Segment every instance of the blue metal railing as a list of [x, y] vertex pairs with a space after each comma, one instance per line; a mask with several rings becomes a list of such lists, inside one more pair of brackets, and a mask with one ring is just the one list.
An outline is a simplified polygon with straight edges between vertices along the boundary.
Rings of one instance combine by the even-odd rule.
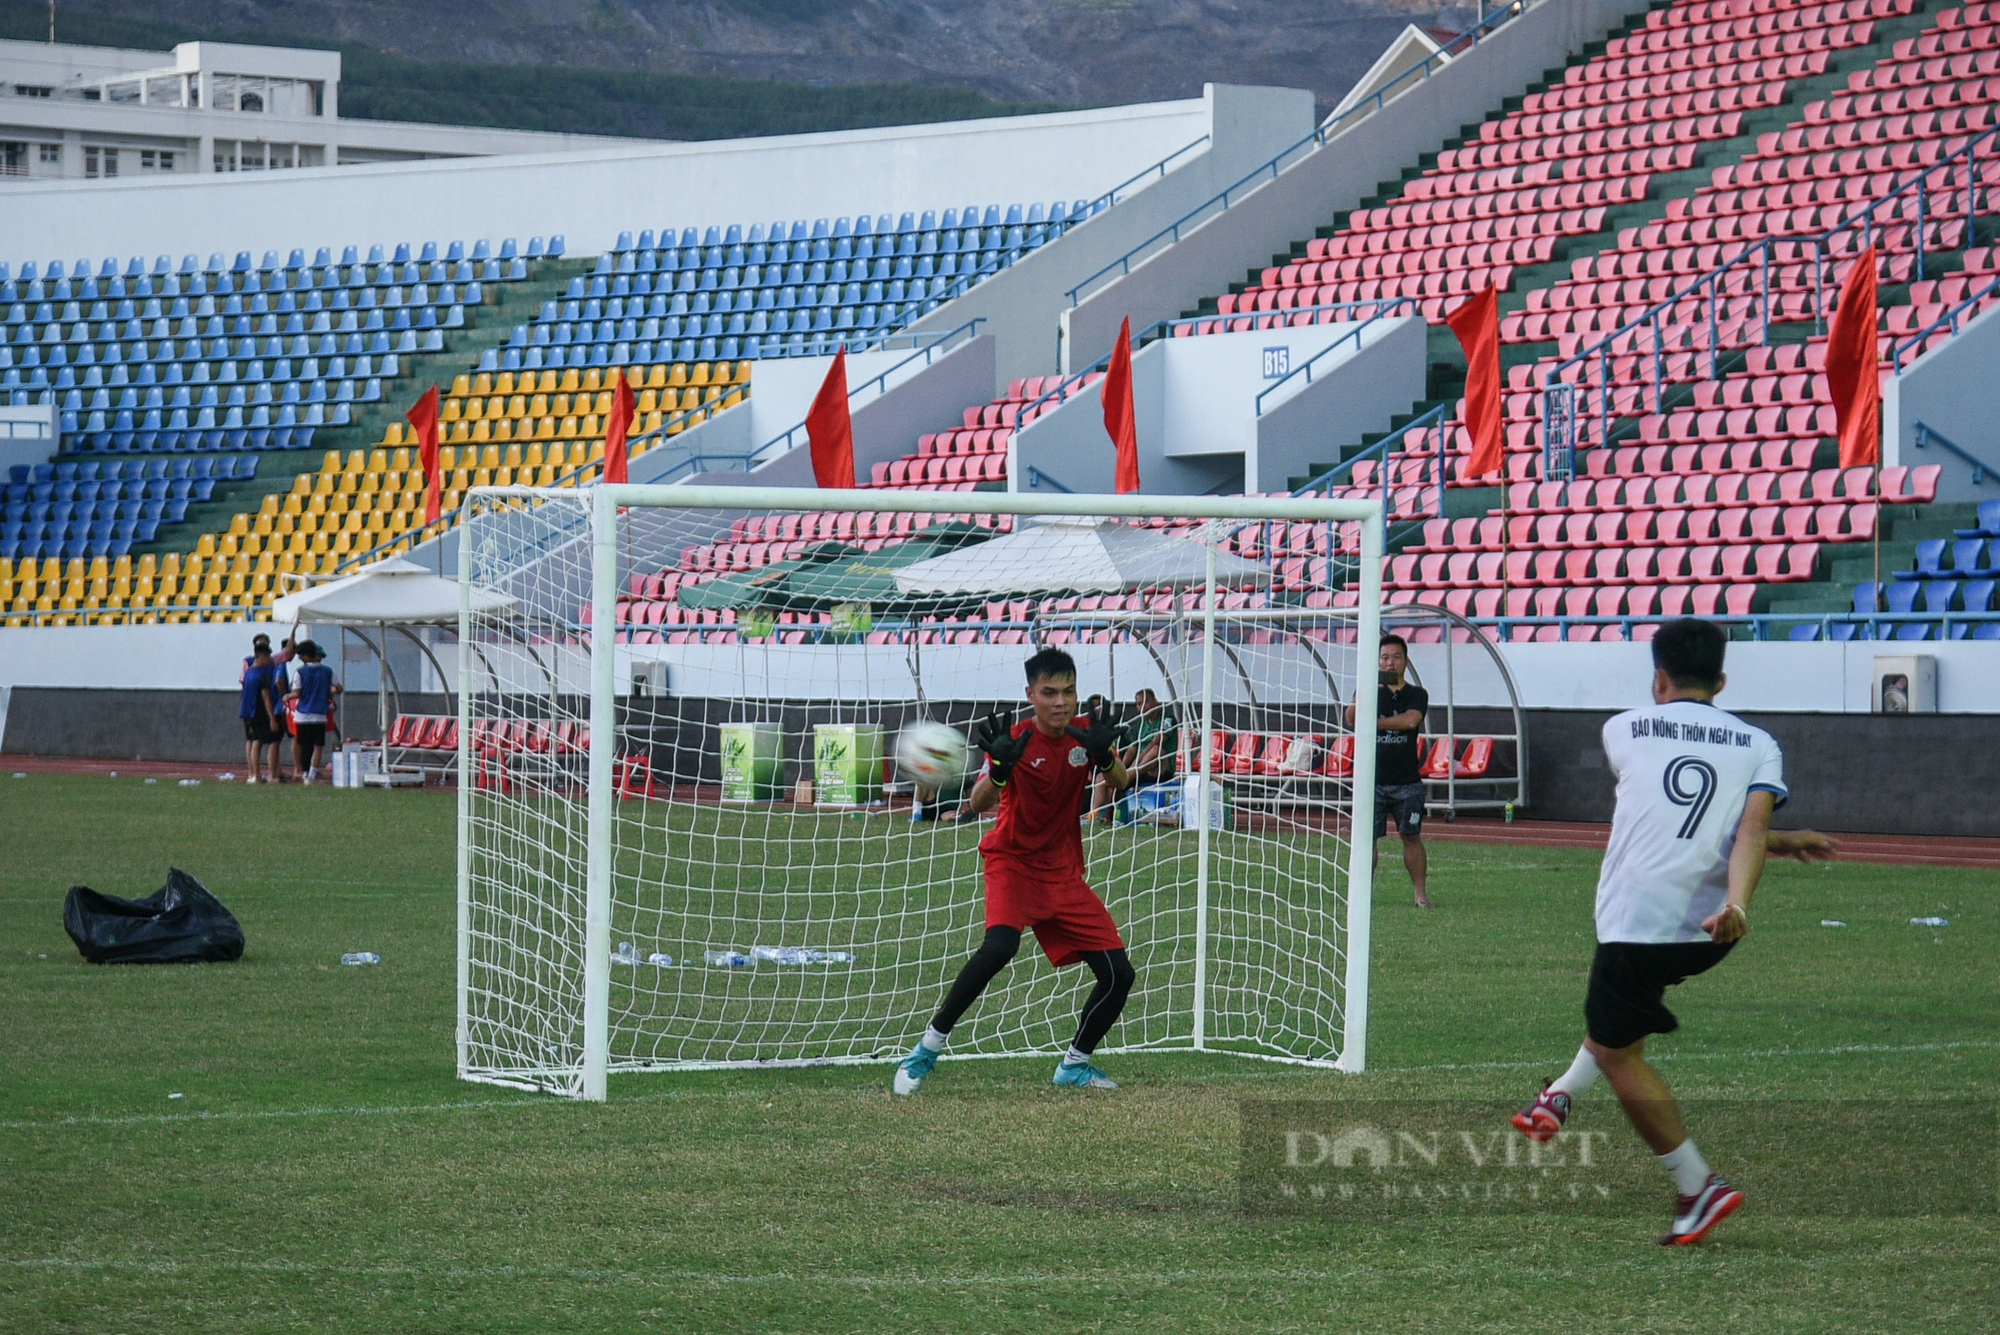
[[[1389, 434], [1382, 440], [1323, 472], [1292, 492], [1291, 496], [1300, 497], [1330, 488], [1338, 475], [1344, 472], [1351, 478], [1354, 465], [1374, 459], [1386, 462], [1388, 455], [1410, 432], [1441, 423], [1449, 405], [1439, 405]], [[1384, 479], [1386, 492], [1387, 468], [1378, 469], [1378, 475]], [[1443, 432], [1438, 439], [1440, 459], [1443, 452]], [[1440, 514], [1442, 514], [1442, 497], [1440, 497]]]
[[1917, 350], [1921, 356], [1921, 347], [1932, 335], [1947, 327], [1953, 335], [1958, 334], [1961, 321], [1977, 313], [1979, 305], [2000, 291], [2000, 276], [1976, 292], [1970, 293], [1917, 332], [1900, 339], [1892, 339], [1889, 359], [1896, 375], [1900, 376], [1904, 369], [1904, 353]]
[[1211, 135], [1205, 133], [1160, 160], [1128, 178], [1089, 202], [1083, 221], [1121, 201], [1132, 186], [1153, 177], [1164, 178], [1168, 173], [1170, 164], [1184, 155], [1210, 142]]
[[[976, 317], [939, 334], [917, 334], [910, 337], [930, 340], [906, 357], [867, 380], [850, 388], [848, 398], [851, 405], [858, 396], [872, 389], [886, 393], [888, 378], [921, 359], [926, 366], [949, 344], [963, 335], [968, 339], [976, 337], [978, 326], [986, 321], [984, 317]], [[803, 420], [744, 455], [735, 457], [745, 462], [746, 469], [768, 457], [788, 451], [796, 446], [798, 434], [807, 428]]]
[[1062, 493], [1073, 494], [1075, 489], [1063, 483], [1051, 474], [1033, 465], [1025, 465], [1027, 485], [1032, 489], [1038, 488], [1045, 483]]
[[[1131, 346], [1137, 349], [1154, 338], [1175, 336], [1178, 331], [1221, 322], [1248, 321], [1256, 328], [1267, 329], [1293, 323], [1299, 316], [1313, 316], [1306, 324], [1339, 323], [1320, 319], [1322, 315], [1340, 313], [1357, 314], [1364, 309], [1370, 312], [1363, 325], [1383, 316], [1383, 308], [1415, 303], [1415, 299], [1398, 297], [1297, 307], [1281, 311], [1208, 315], [1157, 321], [1133, 333]], [[1087, 377], [1107, 369], [1111, 353], [1107, 353], [1083, 369], [1063, 377], [1057, 385], [1047, 390], [1017, 413], [1016, 422], [1022, 426], [1027, 425], [1044, 405], [1053, 401], [1060, 402], [1084, 388]]]
[[[2000, 143], [2000, 126], [1977, 135], [1935, 164], [1918, 168], [1906, 180], [1839, 225], [1813, 236], [1764, 237], [1557, 365], [1541, 381], [1582, 381], [1582, 367], [1594, 357], [1598, 362], [1597, 446], [1606, 444], [1613, 418], [1646, 413], [1646, 390], [1616, 394], [1610, 363], [1613, 355], [1652, 354], [1651, 412], [1663, 413], [1668, 389], [1665, 362], [1671, 351], [1665, 343], [1668, 324], [1680, 329], [1701, 320], [1700, 303], [1706, 303], [1708, 379], [1720, 379], [1723, 350], [1719, 329], [1723, 302], [1756, 291], [1762, 343], [1768, 343], [1772, 316], [1771, 266], [1805, 263], [1796, 253], [1779, 253], [1779, 246], [1795, 252], [1811, 246], [1815, 332], [1823, 329], [1826, 312], [1826, 270], [1836, 237], [1859, 242], [1844, 253], [1854, 254], [1874, 243], [1877, 229], [1912, 227], [1917, 280], [1924, 278], [1926, 228], [1945, 224], [1929, 207], [1931, 190], [1965, 191], [1965, 245], [1975, 240], [1981, 182], [1977, 165], [1982, 149], [1990, 155]], [[1565, 410], [1544, 402], [1543, 427]], [[1696, 303], [1692, 318], [1667, 318], [1688, 303]], [[1582, 444], [1574, 416], [1567, 425], [1571, 439]], [[1961, 158], [1965, 167], [1962, 185], [1951, 179]], [[1629, 353], [1613, 352], [1623, 340]], [[1942, 172], [1944, 180], [1935, 187], [1930, 182]], [[1650, 349], [1639, 335], [1650, 334]], [[1986, 186], [1989, 202], [1994, 187]]]
[[[1341, 347], [1351, 339], [1358, 352], [1367, 329], [1379, 321], [1391, 317], [1390, 313], [1379, 309], [1366, 320], [1351, 325], [1347, 330], [1304, 362], [1258, 394], [1255, 401], [1255, 416], [1263, 416], [1265, 399], [1302, 374], [1306, 385], [1311, 383], [1313, 365]], [[1403, 314], [1414, 312], [1417, 306], [1415, 298], [1399, 297], [1370, 303], [1377, 306], [1388, 305], [1408, 308]]]
[[1937, 443], [1972, 467], [1971, 481], [1975, 485], [1983, 484], [1989, 474], [2000, 475], [2000, 470], [1956, 444], [1919, 419], [1915, 424], [1915, 444], [1918, 449], [1926, 448], [1933, 442]]
[[1313, 131], [1081, 281], [1066, 293], [1071, 308], [1106, 275], [1125, 276], [1141, 256], [1151, 254], [1158, 243], [1176, 244], [1188, 231], [1234, 206], [1245, 187], [1259, 188], [1325, 144], [1356, 116], [1381, 110], [1391, 98], [1392, 91], [1424, 81], [1459, 54], [1478, 45], [1488, 32], [1526, 11], [1527, 0], [1519, 0], [1494, 11], [1446, 41], [1438, 52], [1413, 65], [1360, 103], [1318, 125]]

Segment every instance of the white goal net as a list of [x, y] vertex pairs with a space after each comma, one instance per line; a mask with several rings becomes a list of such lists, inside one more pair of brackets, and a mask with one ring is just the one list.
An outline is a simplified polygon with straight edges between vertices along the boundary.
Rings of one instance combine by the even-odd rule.
[[[1122, 497], [631, 486], [474, 492], [461, 532], [459, 1066], [461, 1077], [601, 1100], [608, 1071], [894, 1060], [914, 1041], [984, 929], [980, 841], [991, 821], [959, 816], [974, 773], [923, 791], [894, 762], [905, 726], [1026, 718], [1024, 660], [1041, 647], [1062, 647], [1075, 659], [1085, 710], [1110, 717], [1140, 782], [1079, 813], [1090, 882], [1118, 921], [1138, 978], [1104, 1050], [1213, 1050], [1360, 1070], [1365, 1056], [1369, 848], [1351, 824], [1372, 820], [1372, 732], [1382, 519], [1374, 503], [1318, 499]], [[1056, 970], [1029, 943], [954, 1031], [952, 1056], [1058, 1054], [1070, 1043], [1087, 970]]]

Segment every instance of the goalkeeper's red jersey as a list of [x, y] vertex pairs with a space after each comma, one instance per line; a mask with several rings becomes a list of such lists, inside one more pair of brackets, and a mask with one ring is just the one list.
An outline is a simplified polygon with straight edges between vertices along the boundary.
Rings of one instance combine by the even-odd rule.
[[[1032, 873], [1065, 879], [1082, 876], [1084, 862], [1080, 825], [1083, 798], [1094, 771], [1085, 749], [1069, 734], [1053, 739], [1043, 735], [1029, 718], [1012, 728], [1012, 736], [1029, 735], [1029, 744], [1002, 793], [995, 826], [978, 845], [985, 855], [1008, 858]], [[1088, 726], [1087, 717], [1072, 720], [1079, 727]]]

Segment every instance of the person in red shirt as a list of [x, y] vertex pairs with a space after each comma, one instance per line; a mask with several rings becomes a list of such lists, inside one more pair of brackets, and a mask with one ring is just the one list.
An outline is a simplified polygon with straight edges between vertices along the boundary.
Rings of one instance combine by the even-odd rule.
[[988, 759], [967, 803], [970, 815], [998, 808], [995, 826], [981, 841], [986, 883], [986, 932], [981, 946], [966, 963], [924, 1035], [897, 1068], [893, 1088], [898, 1095], [914, 1095], [937, 1062], [952, 1028], [1018, 951], [1023, 931], [1032, 929], [1053, 966], [1086, 963], [1097, 980], [1080, 1013], [1076, 1038], [1051, 1080], [1059, 1087], [1115, 1089], [1117, 1084], [1091, 1062], [1091, 1054], [1120, 1015], [1135, 978], [1123, 941], [1105, 904], [1086, 883], [1080, 819], [1094, 769], [1102, 772], [1116, 791], [1129, 786], [1130, 777], [1116, 754], [1116, 731], [1104, 720], [1077, 716], [1077, 668], [1068, 653], [1045, 648], [1025, 663], [1031, 718], [1009, 725], [996, 712], [975, 731], [974, 739]]

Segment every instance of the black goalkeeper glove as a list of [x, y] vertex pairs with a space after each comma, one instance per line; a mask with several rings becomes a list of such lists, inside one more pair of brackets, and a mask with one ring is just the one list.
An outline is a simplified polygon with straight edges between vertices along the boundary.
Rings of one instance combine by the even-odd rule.
[[988, 778], [997, 787], [1004, 787], [1011, 777], [1012, 770], [1025, 754], [1029, 740], [1025, 734], [1019, 737], [1013, 736], [1010, 725], [996, 711], [977, 726], [972, 740], [989, 759]]
[[1109, 723], [1093, 717], [1086, 728], [1073, 724], [1068, 726], [1065, 731], [1079, 743], [1099, 770], [1108, 770], [1114, 762], [1117, 732]]

